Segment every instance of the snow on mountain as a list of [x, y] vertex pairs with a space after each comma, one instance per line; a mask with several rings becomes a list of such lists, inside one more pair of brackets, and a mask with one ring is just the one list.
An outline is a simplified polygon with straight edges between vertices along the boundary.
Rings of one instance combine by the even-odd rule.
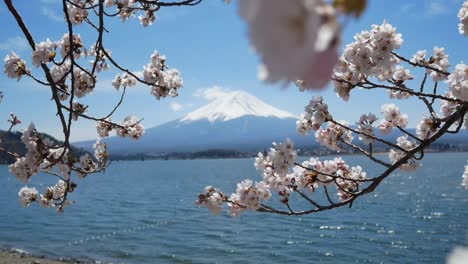
[[[140, 140], [136, 141], [126, 138], [112, 137], [103, 139], [108, 145], [108, 151], [112, 154], [126, 155], [140, 153], [187, 152], [200, 151], [210, 149], [230, 149], [256, 151], [269, 147], [273, 141], [279, 142], [289, 138], [298, 143], [310, 140], [305, 137], [300, 137], [296, 130], [296, 123], [297, 117], [292, 114], [269, 105], [254, 96], [242, 91], [226, 91], [211, 98], [205, 98], [211, 100], [208, 104], [188, 114], [184, 117], [146, 130], [144, 135]], [[79, 147], [92, 151], [93, 141], [74, 143]]]
[[218, 121], [226, 121], [236, 119], [245, 116], [270, 117], [274, 117], [282, 119], [291, 118], [297, 118], [295, 115], [279, 109], [265, 103], [254, 96], [243, 91], [234, 91], [217, 98], [210, 103], [188, 114], [179, 120], [179, 122], [187, 123], [206, 119], [211, 123]]

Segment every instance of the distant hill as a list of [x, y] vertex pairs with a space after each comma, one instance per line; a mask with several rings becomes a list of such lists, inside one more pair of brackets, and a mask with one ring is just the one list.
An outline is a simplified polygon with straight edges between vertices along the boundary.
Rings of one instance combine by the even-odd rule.
[[[19, 154], [20, 156], [24, 156], [26, 153], [26, 148], [21, 140], [22, 132], [10, 132], [4, 135], [1, 141], [0, 146], [5, 149], [11, 152]], [[15, 158], [8, 154], [0, 151], [0, 164], [10, 164], [15, 162]], [[63, 143], [55, 138], [47, 134], [43, 133], [41, 135], [46, 139], [50, 140], [54, 145], [59, 145]], [[76, 148], [74, 146], [73, 151], [78, 155], [85, 154], [85, 150]], [[6, 131], [0, 130], [0, 135], [3, 135]]]
[[[159, 158], [182, 157], [181, 153], [193, 153], [186, 157], [195, 157], [194, 153], [202, 152], [208, 150], [223, 150], [236, 151], [244, 153], [256, 153], [270, 147], [272, 142], [281, 142], [288, 138], [294, 141], [297, 147], [303, 149], [304, 153], [328, 154], [332, 152], [318, 145], [313, 135], [307, 137], [299, 135], [296, 131], [296, 125], [297, 117], [292, 114], [269, 105], [255, 97], [245, 92], [237, 91], [217, 99], [179, 119], [146, 130], [145, 135], [137, 141], [126, 138], [112, 137], [104, 139], [108, 146], [108, 150], [111, 156], [126, 159], [133, 157]], [[464, 148], [468, 151], [468, 134], [465, 129], [458, 134], [447, 134], [438, 143], [435, 148], [442, 149]], [[75, 146], [91, 151], [94, 141], [77, 142]], [[395, 143], [397, 137], [402, 135], [399, 131], [395, 130], [384, 138]], [[387, 147], [380, 144], [375, 144], [375, 151], [387, 151]], [[413, 134], [415, 129], [409, 129]], [[356, 138], [355, 143], [360, 144]]]

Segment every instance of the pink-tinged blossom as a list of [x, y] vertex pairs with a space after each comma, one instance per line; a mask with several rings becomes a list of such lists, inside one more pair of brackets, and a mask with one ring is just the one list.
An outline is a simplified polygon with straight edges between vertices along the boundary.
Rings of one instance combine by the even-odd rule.
[[236, 199], [235, 203], [239, 204], [243, 207], [250, 210], [254, 210], [254, 211], [259, 209], [261, 205], [261, 200], [269, 200], [271, 197], [271, 193], [267, 184], [263, 182], [256, 183], [255, 187], [252, 180], [245, 180], [237, 184], [236, 196], [237, 200]]
[[452, 96], [463, 101], [468, 101], [468, 66], [465, 64], [457, 64], [454, 71], [449, 75], [447, 79], [447, 83], [449, 83], [449, 86]]
[[74, 90], [76, 97], [81, 98], [85, 96], [93, 91], [95, 86], [95, 78], [88, 73], [78, 68], [74, 68], [73, 73], [74, 79]]
[[[459, 106], [459, 104], [455, 102], [451, 101], [441, 100], [440, 111], [444, 117], [447, 117], [451, 115], [456, 111]], [[445, 98], [446, 97], [454, 99], [454, 97], [451, 92], [449, 92], [445, 94]]]
[[349, 126], [348, 122], [342, 120], [337, 122], [338, 124], [333, 123], [329, 123], [327, 127], [322, 129], [317, 130], [315, 134], [316, 140], [319, 143], [333, 150], [342, 151], [343, 149], [342, 143], [351, 143], [353, 138], [351, 131], [348, 130], [343, 127], [344, 126], [348, 127]]
[[55, 65], [51, 68], [50, 72], [53, 80], [55, 83], [62, 83], [66, 80], [66, 76], [69, 74], [71, 67], [70, 61], [68, 60], [61, 65]]
[[410, 61], [417, 64], [424, 65], [426, 64], [426, 59], [427, 51], [425, 50], [420, 50], [415, 53]]
[[[392, 104], [383, 104], [381, 108], [384, 115], [386, 121], [390, 123], [393, 127], [398, 127], [404, 128], [407, 126], [408, 122], [408, 116], [405, 114], [401, 114], [399, 109], [396, 105]], [[387, 125], [385, 122], [384, 126]]]
[[[118, 15], [121, 19], [124, 22], [130, 19], [130, 17], [134, 16], [135, 14], [133, 13], [135, 13], [133, 9], [135, 7], [136, 1], [134, 0], [121, 0], [117, 2], [118, 11]], [[111, 1], [115, 1], [116, 0], [107, 1], [109, 5]]]
[[361, 116], [359, 121], [357, 122], [358, 128], [357, 126], [357, 131], [361, 132], [364, 134], [359, 134], [359, 140], [363, 141], [363, 143], [367, 145], [368, 144], [372, 143], [374, 140], [374, 129], [373, 124], [376, 120], [377, 122], [377, 118], [374, 114], [368, 113], [370, 114], [365, 114]]
[[31, 188], [24, 186], [26, 187], [21, 188], [18, 194], [19, 196], [20, 202], [22, 206], [27, 207], [28, 207], [30, 203], [35, 202], [38, 197], [38, 192], [36, 188]]
[[19, 81], [23, 75], [28, 74], [30, 73], [29, 69], [27, 69], [26, 62], [19, 57], [16, 53], [12, 52], [9, 52], [11, 53], [7, 55], [4, 60], [5, 64], [4, 65], [4, 72], [9, 78], [16, 79]]
[[[79, 178], [85, 178], [88, 174], [93, 172], [94, 171], [98, 168], [98, 164], [95, 163], [92, 158], [87, 152], [86, 154], [82, 155], [79, 160], [80, 167], [80, 171], [76, 173]], [[98, 157], [102, 158], [103, 155], [100, 152], [102, 151], [98, 151]]]
[[129, 74], [125, 73], [124, 73], [120, 75], [117, 74], [113, 81], [112, 82], [113, 87], [117, 90], [118, 90], [122, 87], [126, 88], [127, 87], [131, 87], [135, 86], [137, 81], [134, 77]]
[[24, 144], [27, 150], [25, 156], [17, 159], [15, 163], [11, 164], [9, 167], [10, 172], [19, 180], [24, 183], [27, 183], [31, 177], [39, 172], [40, 166], [43, 161], [44, 157], [48, 156], [48, 149], [44, 148], [44, 146], [37, 143], [38, 139], [35, 134], [35, 129], [34, 124], [31, 123], [21, 136], [21, 140]]
[[144, 128], [141, 124], [140, 122], [141, 120], [135, 116], [129, 116], [124, 119], [124, 120], [121, 125], [123, 127], [118, 127], [116, 130], [118, 135], [121, 137], [131, 137], [131, 138], [136, 140], [143, 136], [144, 132]]
[[107, 144], [99, 139], [97, 139], [97, 140], [93, 146], [94, 152], [94, 156], [97, 161], [100, 165], [104, 164], [107, 160], [108, 155], [107, 150]]
[[206, 186], [208, 187], [205, 187], [205, 192], [201, 194], [198, 196], [198, 200], [196, 202], [197, 205], [207, 207], [211, 212], [215, 214], [219, 214], [221, 212], [223, 203], [226, 199], [226, 196], [219, 191], [219, 190], [214, 188], [210, 186]]
[[404, 68], [402, 65], [397, 65], [394, 70], [392, 78], [397, 84], [401, 84], [406, 81], [409, 80], [413, 80], [414, 78], [411, 74], [409, 70]]
[[[335, 67], [334, 72], [332, 77], [335, 91], [339, 97], [346, 101], [349, 99], [350, 92], [356, 85], [364, 80], [364, 78], [375, 77], [381, 80], [391, 79], [394, 75], [401, 78], [402, 72], [395, 72], [395, 65], [400, 61], [391, 53], [395, 50], [400, 48], [403, 42], [402, 35], [397, 32], [395, 27], [385, 21], [380, 25], [372, 25], [372, 29], [368, 31], [363, 31], [359, 34], [355, 35], [355, 42], [347, 45], [339, 61]], [[405, 74], [404, 78], [409, 78]]]
[[306, 89], [321, 88], [329, 81], [333, 67], [337, 60], [337, 48], [339, 44], [340, 27], [336, 17], [335, 10], [321, 0], [291, 0], [287, 1], [277, 0], [239, 0], [239, 15], [244, 18], [248, 25], [248, 33], [250, 42], [261, 59], [264, 71], [262, 75], [265, 80], [271, 82], [293, 82], [297, 80], [302, 80], [304, 85], [302, 87]]
[[104, 120], [108, 122], [100, 121], [99, 120], [96, 124], [96, 129], [99, 136], [100, 137], [102, 138], [107, 137], [109, 136], [109, 132], [112, 131], [113, 127], [109, 122], [111, 121], [109, 117], [108, 119]]
[[72, 118], [75, 121], [79, 120], [78, 119], [79, 115], [85, 113], [87, 110], [87, 106], [75, 101], [74, 103], [73, 101], [72, 108], [73, 109]]
[[305, 111], [301, 114], [300, 119], [296, 123], [297, 131], [302, 135], [308, 135], [311, 130], [317, 131], [324, 122], [332, 119], [332, 117], [328, 110], [328, 105], [323, 102], [323, 97], [317, 96], [312, 98], [308, 105], [305, 107]]
[[460, 19], [460, 23], [458, 24], [459, 32], [459, 33], [463, 35], [468, 36], [468, 1], [466, 0], [465, 0], [460, 10], [459, 9], [458, 18]]
[[[60, 53], [62, 57], [63, 58], [67, 58], [65, 57], [69, 56], [71, 45], [68, 33], [65, 33], [61, 40], [57, 42], [56, 46], [60, 47]], [[72, 54], [73, 54], [74, 59], [79, 59], [82, 54], [84, 54], [83, 49], [83, 43], [82, 43], [80, 35], [78, 35], [74, 34], [72, 38], [73, 48]]]
[[57, 200], [61, 200], [63, 199], [68, 186], [66, 182], [62, 180], [58, 180], [58, 181], [54, 186], [48, 187], [51, 193], [52, 199]]
[[[411, 150], [416, 147], [415, 143], [409, 140], [407, 135], [405, 135], [398, 138], [397, 139], [397, 145], [403, 149], [407, 151]], [[412, 172], [419, 168], [420, 166], [422, 166], [413, 159], [411, 158], [399, 166], [399, 169], [406, 172]], [[389, 158], [390, 160], [393, 164], [397, 162], [406, 156], [406, 152], [398, 149], [397, 150], [391, 149], [389, 153]]]
[[165, 56], [161, 55], [158, 51], [154, 51], [152, 55], [149, 63], [144, 67], [143, 74], [143, 78], [145, 82], [152, 84], [151, 94], [156, 97], [157, 101], [168, 96], [174, 97], [178, 95], [178, 90], [183, 87], [183, 82], [179, 72], [177, 69], [168, 69], [166, 63], [165, 65], [166, 60]]
[[[450, 65], [448, 60], [448, 56], [446, 53], [444, 48], [438, 47], [434, 47], [433, 52], [434, 50], [434, 54], [433, 54], [428, 62], [429, 63], [428, 65], [432, 67], [441, 71], [447, 71]], [[433, 79], [435, 82], [440, 81], [447, 79], [447, 77], [445, 74], [435, 71], [431, 70], [427, 70], [427, 71]]]
[[115, 5], [116, 4], [115, 0], [106, 0], [104, 1], [105, 7], [111, 7]]
[[156, 16], [155, 16], [153, 11], [146, 11], [145, 10], [144, 15], [141, 15], [137, 18], [139, 18], [140, 22], [144, 27], [151, 26], [154, 22], [156, 20]]
[[98, 53], [94, 44], [89, 49], [87, 53], [88, 58], [89, 57], [94, 57], [94, 60], [90, 60], [90, 64], [94, 66], [95, 64], [96, 66], [96, 72], [100, 73], [99, 72], [108, 70], [110, 67], [107, 62], [106, 57], [112, 55], [112, 52], [108, 49], [105, 50], [105, 52], [102, 50], [100, 48]]
[[50, 62], [55, 57], [56, 53], [56, 46], [53, 42], [48, 39], [47, 40], [39, 43], [35, 45], [35, 49], [32, 53], [32, 63], [36, 68], [40, 66], [42, 64], [46, 64]]
[[468, 259], [468, 247], [455, 247], [447, 257], [446, 262], [446, 264], [466, 264]]
[[67, 8], [69, 17], [72, 24], [77, 25], [81, 24], [87, 17], [89, 13], [85, 5], [90, 1], [75, 0], [70, 1], [74, 4], [67, 4]]
[[417, 126], [416, 130], [416, 134], [420, 139], [424, 140], [430, 137], [436, 132], [437, 132], [437, 123], [432, 118], [424, 117]]
[[257, 169], [262, 172], [263, 182], [269, 186], [269, 187], [277, 190], [280, 189], [285, 192], [288, 192], [285, 187], [288, 183], [288, 173], [290, 172], [290, 168], [295, 162], [297, 157], [297, 153], [292, 142], [289, 139], [284, 142], [279, 144], [273, 142], [273, 146], [270, 150], [266, 156], [261, 153], [259, 153], [255, 160], [254, 164]]

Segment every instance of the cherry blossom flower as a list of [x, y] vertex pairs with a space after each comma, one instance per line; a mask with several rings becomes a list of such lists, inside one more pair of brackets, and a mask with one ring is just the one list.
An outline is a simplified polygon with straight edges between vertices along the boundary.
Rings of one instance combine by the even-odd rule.
[[465, 64], [456, 64], [454, 72], [449, 75], [447, 79], [447, 83], [449, 83], [449, 87], [452, 95], [456, 98], [464, 101], [468, 101], [468, 66]]
[[[112, 131], [113, 127], [109, 122], [111, 121], [110, 118], [109, 118], [104, 121], [98, 121], [96, 124], [96, 129], [99, 136], [100, 137], [102, 138], [107, 137], [109, 136], [109, 132]], [[105, 122], [106, 121], [108, 122]]]
[[468, 1], [466, 0], [465, 0], [460, 10], [459, 9], [458, 18], [460, 19], [460, 23], [458, 24], [459, 32], [459, 33], [463, 35], [468, 36]]
[[82, 0], [73, 0], [70, 2], [74, 4], [67, 4], [67, 9], [70, 20], [73, 24], [78, 25], [82, 23], [84, 19], [86, 19], [89, 13], [87, 9], [85, 8], [85, 4], [90, 1], [87, 1], [83, 2]]
[[9, 78], [16, 79], [19, 81], [24, 74], [29, 74], [30, 72], [28, 68], [27, 70], [26, 63], [26, 62], [19, 57], [16, 53], [12, 52], [9, 52], [11, 53], [7, 55], [4, 60], [5, 64], [4, 65], [4, 72]]
[[207, 186], [204, 193], [199, 195], [196, 203], [201, 206], [204, 206], [208, 208], [211, 212], [215, 214], [219, 214], [221, 212], [222, 208], [223, 202], [226, 198], [227, 197], [218, 190], [210, 186]]
[[427, 117], [420, 121], [421, 122], [417, 125], [416, 132], [418, 138], [423, 139], [423, 140], [428, 138], [434, 134], [437, 130], [437, 123], [431, 118], [430, 118]]
[[365, 114], [360, 117], [360, 119], [357, 123], [358, 127], [357, 126], [357, 131], [364, 133], [364, 135], [360, 134], [359, 136], [359, 140], [363, 141], [363, 143], [367, 145], [371, 143], [375, 140], [372, 138], [374, 135], [374, 129], [372, 125], [377, 119], [377, 118], [374, 114], [368, 113], [370, 114]]
[[337, 60], [337, 50], [340, 30], [333, 8], [320, 0], [292, 0], [288, 1], [274, 0], [239, 0], [239, 13], [249, 25], [249, 38], [256, 51], [260, 56], [264, 66], [264, 78], [270, 82], [293, 82], [297, 80], [303, 80], [305, 89], [322, 88], [329, 80], [333, 67]]
[[36, 188], [31, 188], [24, 186], [26, 187], [21, 188], [18, 194], [19, 196], [20, 202], [22, 206], [27, 207], [33, 202], [36, 201], [36, 200], [38, 196], [38, 192]]
[[127, 116], [122, 123], [123, 128], [119, 127], [116, 129], [117, 133], [120, 137], [124, 137], [128, 136], [136, 140], [140, 138], [144, 133], [144, 128], [141, 124], [140, 122], [141, 120], [135, 116]]
[[317, 131], [324, 122], [332, 119], [332, 117], [328, 110], [328, 105], [323, 102], [323, 97], [317, 96], [312, 98], [312, 99], [309, 103], [305, 108], [305, 112], [301, 114], [300, 119], [296, 123], [297, 130], [300, 134], [304, 135], [308, 135], [311, 130]]
[[[397, 139], [397, 145], [403, 149], [408, 151], [409, 150], [413, 149], [417, 145], [415, 143], [409, 140], [407, 135], [405, 135], [398, 138]], [[399, 166], [399, 169], [406, 172], [412, 172], [419, 168], [421, 165], [411, 158], [404, 163]], [[407, 155], [404, 151], [391, 149], [389, 153], [389, 158], [393, 164], [399, 161]]]
[[32, 53], [32, 61], [33, 65], [37, 68], [38, 67], [42, 64], [46, 64], [52, 61], [56, 54], [56, 46], [53, 42], [48, 39], [47, 40], [39, 43], [35, 45], [35, 49]]
[[[441, 71], [447, 71], [450, 65], [448, 60], [448, 56], [445, 51], [445, 48], [438, 47], [434, 47], [434, 54], [433, 54], [428, 62], [429, 63], [428, 65]], [[446, 75], [436, 71], [431, 70], [427, 70], [427, 71], [433, 79], [435, 81], [441, 81], [447, 79]]]
[[[105, 163], [107, 160], [108, 155], [107, 150], [107, 144], [102, 141], [99, 139], [97, 139], [97, 140], [93, 146], [94, 152], [94, 156], [96, 160], [97, 160], [99, 164], [105, 164]], [[89, 165], [88, 163], [87, 165]]]
[[315, 135], [317, 142], [333, 150], [342, 151], [343, 147], [341, 143], [345, 142], [346, 143], [351, 143], [353, 138], [351, 131], [348, 130], [343, 127], [344, 126], [348, 127], [349, 126], [347, 121], [342, 120], [337, 122], [338, 124], [333, 123], [329, 123], [327, 127], [316, 131]]
[[[58, 41], [56, 45], [61, 48], [60, 49], [60, 53], [62, 57], [62, 58], [66, 58], [69, 54], [71, 45], [70, 44], [69, 34], [65, 33], [60, 41]], [[84, 46], [81, 39], [80, 35], [78, 35], [74, 34], [72, 38], [74, 50], [72, 52], [74, 59], [79, 59], [82, 53], [83, 54], [84, 54], [83, 49]]]

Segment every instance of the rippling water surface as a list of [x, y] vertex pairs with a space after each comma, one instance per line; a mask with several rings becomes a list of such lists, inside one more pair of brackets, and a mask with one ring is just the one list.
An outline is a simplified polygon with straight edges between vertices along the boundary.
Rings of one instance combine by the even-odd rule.
[[[78, 189], [71, 197], [78, 202], [58, 216], [54, 210], [47, 210], [34, 205], [29, 208], [21, 208], [16, 194], [22, 185], [9, 174], [6, 166], [0, 167], [0, 245], [21, 248], [36, 254], [58, 256], [85, 257], [115, 263], [368, 263], [443, 263], [447, 254], [455, 245], [467, 245], [468, 217], [468, 192], [460, 188], [461, 177], [468, 153], [427, 154], [422, 169], [413, 174], [395, 174], [382, 183], [374, 193], [355, 202], [351, 209], [345, 208], [299, 217], [291, 217], [253, 213], [247, 213], [238, 218], [231, 218], [225, 214], [215, 216], [194, 204], [197, 194], [207, 185], [219, 186], [228, 192], [234, 191], [236, 183], [245, 178], [260, 179], [251, 159], [221, 160], [151, 161], [114, 162], [105, 173], [91, 176], [86, 180], [78, 182]], [[351, 164], [363, 164], [370, 176], [379, 171], [362, 157], [347, 156], [343, 158]], [[37, 185], [37, 178], [55, 180], [48, 176], [41, 177], [35, 176], [31, 184], [41, 191], [47, 186]]]

